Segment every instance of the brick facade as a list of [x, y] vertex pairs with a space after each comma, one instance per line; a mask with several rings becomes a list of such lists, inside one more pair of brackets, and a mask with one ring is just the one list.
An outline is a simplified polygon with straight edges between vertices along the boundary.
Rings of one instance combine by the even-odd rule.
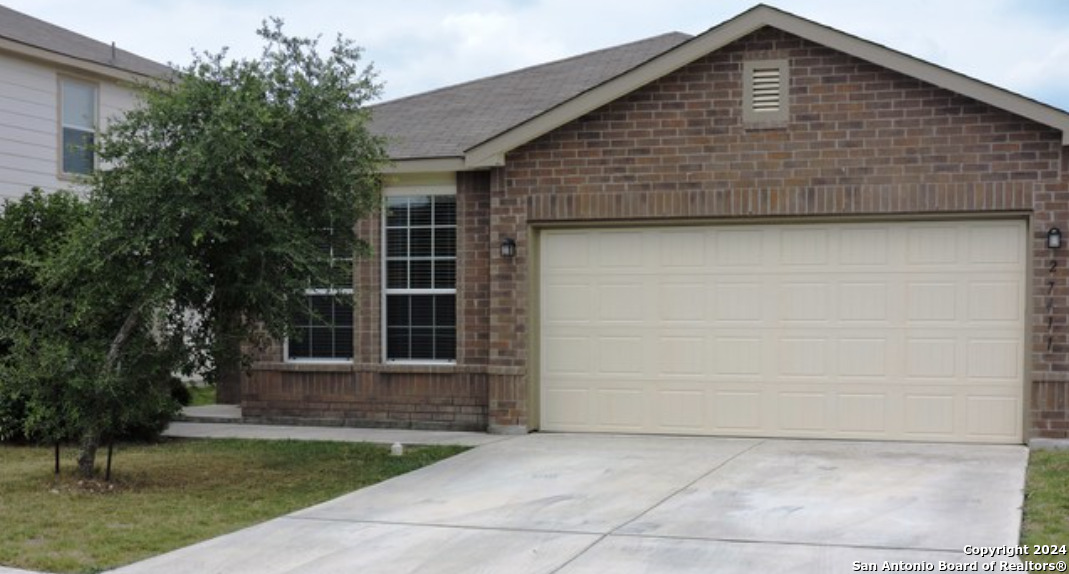
[[[506, 154], [505, 167], [458, 175], [460, 226], [457, 365], [425, 373], [380, 365], [379, 262], [367, 261], [358, 268], [357, 361], [344, 372], [306, 372], [291, 365], [261, 362], [245, 385], [245, 412], [263, 416], [286, 413], [347, 420], [470, 427], [524, 428], [530, 425], [533, 366], [529, 364], [532, 243], [541, 227], [568, 222], [776, 221], [804, 218], [1007, 216], [1029, 220], [1032, 243], [1031, 351], [1025, 362], [1031, 436], [1069, 437], [1069, 328], [1069, 272], [1065, 249], [1053, 252], [1045, 247], [1046, 230], [1055, 225], [1069, 231], [1069, 160], [1064, 157], [1060, 131], [767, 27]], [[782, 129], [748, 129], [742, 119], [742, 62], [786, 58], [790, 63], [790, 122]], [[495, 251], [504, 236], [517, 239], [517, 257], [503, 260]], [[378, 220], [360, 223], [362, 235], [378, 243]], [[420, 404], [435, 405], [443, 410], [420, 410]]]
[[[487, 363], [488, 350], [489, 298], [489, 173], [469, 172], [457, 175], [458, 249], [457, 304], [458, 342], [456, 366], [420, 366], [386, 365], [382, 363], [381, 316], [381, 259], [373, 257], [358, 261], [354, 270], [356, 292], [354, 358], [352, 366], [282, 363], [282, 347], [278, 344], [261, 352], [249, 375], [245, 378], [242, 391], [243, 416], [249, 420], [297, 422], [301, 421], [341, 425], [463, 430], [487, 430], [489, 408], [502, 408], [491, 401], [491, 386], [501, 384], [502, 372], [492, 372]], [[357, 235], [369, 241], [375, 254], [381, 253], [381, 218], [374, 217], [358, 222]]]

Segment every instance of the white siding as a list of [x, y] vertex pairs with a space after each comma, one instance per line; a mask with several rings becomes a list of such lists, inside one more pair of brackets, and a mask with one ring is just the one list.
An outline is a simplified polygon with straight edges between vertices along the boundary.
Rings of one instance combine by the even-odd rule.
[[[58, 178], [59, 163], [58, 118], [58, 78], [62, 71], [46, 65], [0, 53], [0, 200], [19, 197], [35, 186], [50, 191], [62, 188], [77, 188], [73, 181]], [[105, 127], [108, 121], [134, 105], [136, 98], [130, 90], [112, 81], [97, 79], [99, 101], [98, 118]], [[75, 77], [92, 78], [71, 73]]]

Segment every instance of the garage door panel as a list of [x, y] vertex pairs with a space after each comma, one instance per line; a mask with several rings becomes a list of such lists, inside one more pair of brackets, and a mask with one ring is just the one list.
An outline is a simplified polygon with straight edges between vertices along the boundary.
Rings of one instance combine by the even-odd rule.
[[590, 422], [589, 407], [589, 390], [585, 388], [568, 388], [563, 386], [558, 388], [546, 389], [542, 394], [544, 423], [550, 427], [554, 427], [564, 430], [578, 430], [588, 427]]
[[868, 392], [853, 390], [842, 390], [837, 394], [836, 409], [837, 430], [847, 434], [870, 435], [877, 437], [887, 434], [891, 429], [888, 428], [890, 401], [887, 393], [879, 392]]
[[708, 343], [708, 356], [712, 357], [712, 363], [709, 367], [709, 371], [718, 375], [726, 375], [734, 377], [744, 376], [753, 378], [762, 376], [763, 367], [765, 363], [763, 359], [763, 350], [766, 346], [762, 337], [755, 333], [751, 334], [740, 333], [739, 335], [714, 337]]
[[822, 227], [801, 227], [795, 228], [785, 227], [780, 229], [779, 248], [779, 261], [782, 265], [792, 267], [825, 267], [830, 259], [829, 252], [829, 230]]
[[735, 272], [740, 268], [762, 268], [765, 260], [764, 237], [765, 231], [757, 229], [747, 229], [735, 228], [733, 229], [710, 230], [706, 232], [708, 252], [716, 255], [712, 265], [716, 267], [732, 268]]
[[952, 224], [920, 225], [912, 225], [906, 228], [908, 250], [906, 264], [913, 266], [948, 265], [956, 265], [958, 261], [958, 244], [959, 226]]
[[597, 390], [594, 394], [594, 403], [596, 407], [596, 421], [597, 427], [620, 431], [640, 431], [647, 426], [645, 421], [646, 405], [641, 389], [625, 387], [605, 387]]
[[887, 322], [889, 317], [888, 285], [884, 282], [862, 282], [844, 281], [839, 283], [836, 298], [838, 302], [838, 310], [837, 319], [846, 322]]
[[706, 393], [704, 389], [696, 390], [685, 390], [668, 388], [656, 391], [657, 417], [657, 426], [668, 432], [676, 431], [702, 434], [707, 426], [706, 401]]
[[705, 235], [702, 231], [686, 230], [668, 231], [658, 234], [659, 252], [658, 260], [661, 266], [676, 268], [702, 269], [707, 266], [706, 255]]
[[679, 323], [704, 324], [707, 320], [705, 303], [709, 287], [704, 283], [688, 282], [669, 279], [658, 286], [657, 311], [657, 318], [662, 324]]
[[1020, 339], [992, 339], [972, 338], [968, 344], [966, 372], [971, 379], [996, 379], [1013, 380], [1021, 370], [1022, 351]]
[[935, 222], [663, 228], [542, 232], [541, 287], [540, 333], [542, 429], [559, 430], [996, 442], [1020, 442], [1023, 425], [1024, 298], [1026, 294], [1025, 225], [1020, 221]]
[[617, 270], [636, 269], [641, 269], [644, 261], [643, 254], [645, 243], [643, 239], [644, 234], [642, 230], [626, 231], [615, 231], [611, 230], [591, 234], [596, 247], [593, 267], [613, 268]]
[[876, 378], [885, 379], [890, 371], [888, 360], [890, 351], [887, 337], [849, 337], [840, 340], [836, 352], [837, 362], [835, 374], [840, 377], [859, 378]]
[[828, 375], [829, 340], [823, 337], [803, 336], [790, 336], [780, 338], [774, 352], [778, 358], [778, 366], [777, 373], [783, 378], [808, 377], [824, 377]]
[[1022, 421], [1022, 406], [1016, 396], [987, 396], [980, 394], [984, 391], [978, 391], [966, 398], [968, 433], [975, 437], [1008, 440], [1015, 438], [1019, 432]]
[[589, 232], [580, 232], [562, 231], [551, 235], [546, 235], [541, 242], [542, 258], [542, 263], [546, 271], [559, 273], [568, 270], [577, 270], [585, 273], [590, 269], [591, 265], [589, 254], [590, 245], [588, 240]]
[[932, 389], [927, 391], [907, 390], [903, 399], [904, 409], [904, 433], [918, 439], [931, 438], [948, 438], [953, 435], [955, 426], [955, 407], [956, 401], [954, 395], [941, 389]]
[[751, 433], [760, 432], [764, 427], [762, 413], [769, 411], [761, 391], [757, 390], [727, 389], [716, 391], [710, 394], [711, 412], [715, 415], [708, 428], [715, 429], [715, 432], [723, 432], [728, 433], [742, 431]]
[[644, 295], [648, 292], [642, 280], [636, 278], [628, 281], [612, 282], [601, 281], [597, 285], [597, 320], [604, 324], [615, 322], [635, 322], [644, 320], [647, 299]]
[[868, 268], [885, 266], [889, 263], [890, 255], [889, 231], [884, 228], [867, 227], [841, 229], [838, 245], [838, 263], [843, 266], [847, 266], [855, 268]]
[[959, 371], [958, 367], [957, 352], [958, 342], [956, 336], [921, 336], [910, 337], [907, 343], [906, 370], [907, 378], [916, 379], [954, 379]]
[[546, 367], [545, 374], [553, 376], [582, 376], [592, 372], [591, 360], [593, 356], [591, 342], [587, 337], [577, 336], [555, 335], [544, 339], [543, 344], [544, 352], [552, 354], [556, 359]]
[[597, 344], [598, 353], [597, 372], [601, 374], [620, 376], [621, 375], [641, 376], [643, 372], [645, 351], [647, 348], [642, 337], [630, 336], [609, 336], [599, 338]]
[[1021, 298], [1021, 292], [1022, 286], [1019, 280], [989, 281], [976, 280], [968, 282], [968, 316], [970, 321], [1001, 321], [1015, 324], [1020, 321], [1023, 310], [1017, 303]]
[[908, 319], [911, 323], [924, 322], [952, 322], [958, 319], [957, 305], [958, 295], [958, 287], [956, 282], [934, 279], [928, 280], [906, 280], [906, 297], [908, 301]]
[[779, 429], [788, 433], [798, 432], [823, 434], [831, 430], [828, 418], [829, 411], [828, 407], [829, 397], [827, 392], [816, 390], [793, 390], [789, 391], [779, 391], [776, 396], [777, 408], [777, 425]]
[[656, 340], [658, 367], [657, 374], [662, 377], [693, 376], [700, 376], [707, 372], [705, 347], [707, 342], [703, 336], [663, 335]]
[[835, 287], [828, 281], [811, 281], [802, 282], [788, 281], [782, 282], [779, 287], [780, 299], [779, 319], [783, 322], [807, 322], [814, 321], [825, 322], [830, 320], [829, 309], [830, 300]]
[[544, 299], [543, 307], [546, 311], [542, 319], [548, 324], [555, 324], [571, 322], [580, 323], [588, 323], [594, 320], [593, 287], [588, 283], [565, 282], [559, 279], [543, 286], [542, 294]]
[[970, 229], [968, 242], [970, 263], [981, 264], [1008, 265], [1013, 269], [1024, 264], [1024, 256], [1025, 250], [1022, 242], [1024, 238], [1019, 231], [1019, 225], [1011, 223], [1009, 224], [991, 224]]
[[711, 308], [715, 309], [714, 320], [720, 322], [738, 322], [759, 323], [763, 320], [764, 312], [768, 299], [763, 284], [755, 281], [737, 282], [720, 281], [716, 283], [715, 288], [708, 292], [708, 298], [712, 300]]

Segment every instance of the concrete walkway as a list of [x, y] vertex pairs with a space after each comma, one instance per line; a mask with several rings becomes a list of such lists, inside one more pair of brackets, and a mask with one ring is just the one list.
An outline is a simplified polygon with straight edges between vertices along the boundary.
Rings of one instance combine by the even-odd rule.
[[174, 422], [162, 435], [171, 437], [194, 438], [227, 438], [353, 442], [363, 442], [385, 444], [399, 443], [404, 444], [479, 446], [511, 439], [515, 437], [482, 433], [449, 431], [431, 431], [396, 429], [369, 429], [342, 427], [324, 427], [188, 422]]
[[242, 415], [241, 406], [235, 405], [211, 404], [213, 405], [187, 406], [182, 408], [179, 419], [191, 422], [231, 422], [238, 423], [242, 422]]
[[41, 574], [36, 572], [0, 566], [0, 574]]
[[171, 437], [194, 438], [224, 438], [353, 442], [385, 444], [453, 445], [474, 447], [505, 440], [513, 437], [475, 432], [410, 430], [404, 429], [376, 429], [362, 428], [248, 424], [243, 422], [240, 406], [232, 405], [203, 405], [205, 406], [183, 407], [180, 420], [171, 424], [162, 435]]
[[[202, 572], [276, 574], [359, 572], [366, 574], [502, 572], [525, 574], [764, 572], [830, 573], [859, 571], [884, 561], [931, 564], [976, 562], [962, 551], [965, 546], [1016, 546], [1018, 542], [1027, 448], [1019, 446], [999, 446], [638, 436], [535, 434], [501, 439], [430, 466], [263, 524], [121, 568], [116, 573]], [[996, 561], [1019, 563], [1015, 558], [998, 557]]]

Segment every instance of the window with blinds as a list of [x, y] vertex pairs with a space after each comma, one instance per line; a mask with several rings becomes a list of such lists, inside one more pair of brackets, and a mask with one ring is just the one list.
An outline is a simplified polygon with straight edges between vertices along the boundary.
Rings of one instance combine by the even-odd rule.
[[352, 360], [354, 348], [354, 313], [352, 279], [352, 268], [353, 262], [351, 229], [322, 229], [319, 236], [319, 248], [330, 265], [330, 276], [322, 279], [319, 284], [310, 285], [306, 290], [304, 304], [293, 320], [293, 336], [286, 340], [285, 351], [286, 360], [293, 362], [346, 362]]
[[388, 196], [385, 220], [385, 357], [387, 361], [416, 361], [453, 362], [456, 357], [456, 284], [457, 234], [456, 199], [454, 195]]
[[98, 85], [89, 82], [63, 77], [59, 80], [61, 146], [60, 151], [60, 170], [61, 174], [84, 175], [92, 172], [95, 164], [93, 146], [95, 142], [95, 132], [97, 113]]

